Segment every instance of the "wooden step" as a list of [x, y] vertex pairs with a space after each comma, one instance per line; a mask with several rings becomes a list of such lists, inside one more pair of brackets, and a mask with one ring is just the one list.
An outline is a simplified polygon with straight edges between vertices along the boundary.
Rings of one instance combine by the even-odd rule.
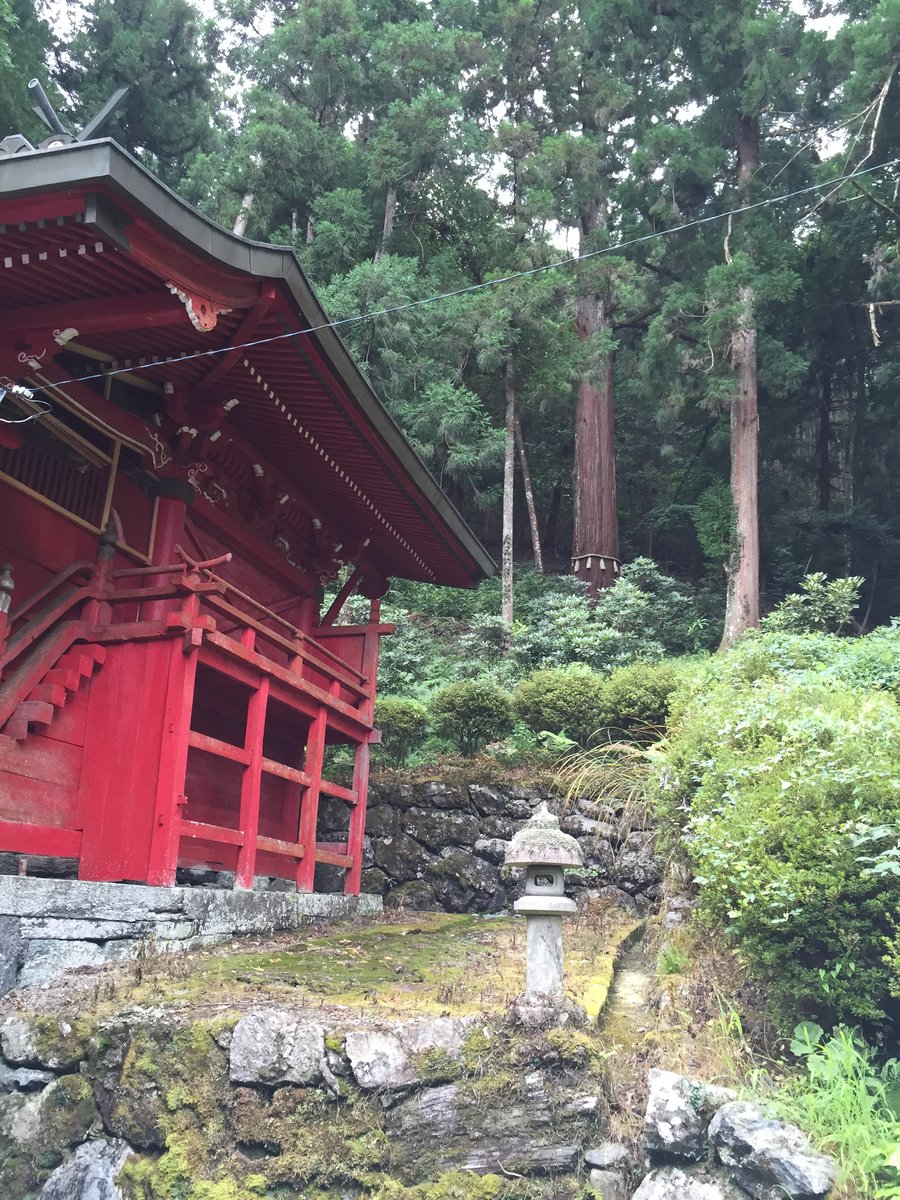
[[8, 737], [16, 741], [22, 741], [27, 738], [30, 725], [49, 726], [56, 711], [56, 707], [50, 703], [40, 701], [29, 700], [21, 702], [17, 709], [4, 728], [3, 733]]

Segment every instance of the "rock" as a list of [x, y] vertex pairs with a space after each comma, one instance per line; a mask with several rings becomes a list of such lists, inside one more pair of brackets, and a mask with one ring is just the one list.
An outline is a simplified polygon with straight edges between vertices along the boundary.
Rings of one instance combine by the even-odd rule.
[[22, 945], [19, 919], [13, 916], [0, 915], [0, 996], [4, 995], [15, 987], [18, 973]]
[[229, 1053], [229, 1073], [232, 1083], [251, 1083], [272, 1085], [287, 1084], [311, 1085], [321, 1078], [321, 1064], [325, 1055], [324, 1030], [320, 1025], [298, 1022], [291, 1013], [270, 1008], [244, 1017], [235, 1026]]
[[13, 1068], [0, 1061], [0, 1093], [6, 1093], [14, 1091], [29, 1091], [38, 1090], [55, 1079], [55, 1075], [50, 1071], [25, 1067], [19, 1067]]
[[390, 807], [383, 805], [379, 805], [373, 808], [368, 808], [366, 816], [366, 833], [376, 839], [390, 836], [395, 832], [396, 820], [395, 811]]
[[29, 1019], [19, 1014], [12, 1014], [0, 1021], [0, 1049], [7, 1062], [17, 1066], [36, 1067], [52, 1071], [59, 1071], [74, 1068], [83, 1056], [84, 1042], [75, 1036], [71, 1026], [62, 1021], [52, 1028], [46, 1028], [41, 1037]]
[[385, 897], [385, 908], [402, 908], [417, 911], [441, 911], [441, 906], [436, 900], [434, 893], [430, 885], [424, 880], [413, 880], [389, 890]]
[[366, 1089], [395, 1089], [416, 1082], [416, 1073], [411, 1057], [396, 1033], [376, 1030], [349, 1031], [346, 1038], [345, 1050], [354, 1078], [359, 1086]]
[[383, 871], [376, 867], [368, 867], [361, 872], [361, 890], [362, 894], [383, 895], [391, 885], [388, 877]]
[[711, 1089], [675, 1073], [653, 1068], [648, 1074], [649, 1092], [644, 1124], [643, 1145], [648, 1152], [690, 1159], [698, 1159], [703, 1155], [706, 1145], [706, 1130], [712, 1112], [716, 1106], [715, 1097], [719, 1096], [719, 1104], [732, 1099], [735, 1094], [724, 1089]]
[[417, 841], [436, 853], [448, 845], [471, 846], [479, 835], [479, 823], [475, 815], [465, 812], [416, 808], [412, 807], [405, 812], [403, 819], [403, 830]]
[[472, 910], [487, 912], [497, 911], [506, 905], [506, 896], [497, 867], [459, 848], [450, 848], [428, 865], [426, 874], [438, 900], [448, 912], [464, 912]]
[[532, 814], [532, 806], [527, 795], [516, 789], [503, 791], [482, 785], [470, 784], [468, 788], [469, 795], [477, 811], [483, 816], [504, 816], [516, 822], [529, 819]]
[[369, 789], [369, 800], [370, 808], [381, 805], [392, 808], [406, 808], [416, 803], [416, 790], [412, 784], [404, 783], [384, 783], [372, 782]]
[[436, 1087], [422, 1089], [389, 1113], [386, 1122], [388, 1132], [402, 1137], [413, 1138], [426, 1144], [437, 1142], [444, 1144], [458, 1132], [458, 1084], [452, 1083]]
[[123, 1194], [115, 1184], [115, 1179], [132, 1151], [128, 1144], [120, 1140], [109, 1140], [100, 1138], [85, 1143], [77, 1148], [72, 1156], [50, 1175], [38, 1196], [38, 1200], [123, 1200]]
[[476, 1149], [469, 1152], [460, 1164], [461, 1169], [481, 1174], [507, 1174], [531, 1175], [564, 1173], [573, 1170], [577, 1164], [580, 1152], [577, 1144], [556, 1146], [537, 1143], [533, 1140], [512, 1140], [502, 1143]]
[[357, 1084], [362, 1088], [391, 1090], [417, 1083], [420, 1079], [415, 1056], [431, 1051], [440, 1051], [451, 1061], [459, 1058], [471, 1019], [439, 1017], [430, 1020], [403, 1022], [388, 1030], [353, 1030], [346, 1035], [345, 1053]]
[[464, 788], [437, 781], [429, 781], [419, 786], [418, 791], [425, 806], [443, 809], [469, 809], [469, 799]]
[[392, 836], [377, 840], [374, 849], [375, 864], [396, 882], [405, 882], [416, 878], [421, 875], [426, 855], [422, 847], [412, 838], [401, 831]]
[[489, 839], [499, 839], [509, 842], [521, 823], [513, 818], [504, 816], [489, 816], [481, 819], [480, 830], [483, 837]]
[[475, 840], [473, 849], [476, 855], [495, 865], [499, 866], [503, 864], [509, 844], [508, 840], [497, 838], [479, 838]]
[[626, 1200], [626, 1192], [625, 1177], [623, 1172], [609, 1169], [591, 1169], [588, 1176], [589, 1183], [601, 1200]]
[[663, 860], [655, 853], [653, 835], [643, 832], [632, 832], [626, 839], [615, 860], [611, 873], [611, 882], [632, 894], [646, 890], [649, 886], [660, 883], [664, 868]]
[[590, 898], [598, 900], [599, 902], [613, 905], [636, 916], [638, 912], [638, 906], [632, 897], [617, 886], [607, 885], [589, 894]]
[[126, 940], [112, 941], [103, 945], [95, 941], [60, 939], [33, 939], [26, 943], [24, 959], [19, 978], [19, 986], [28, 986], [52, 980], [67, 970], [82, 967], [100, 967], [108, 962], [136, 955], [138, 943]]
[[767, 1117], [759, 1107], [751, 1103], [734, 1101], [721, 1106], [709, 1127], [709, 1138], [721, 1161], [729, 1170], [738, 1184], [760, 1200], [777, 1200], [785, 1196], [800, 1200], [815, 1200], [826, 1195], [834, 1185], [836, 1174], [834, 1160], [815, 1150], [806, 1135], [797, 1127]]
[[628, 1147], [620, 1143], [609, 1141], [605, 1141], [597, 1146], [587, 1149], [584, 1153], [584, 1161], [589, 1167], [606, 1168], [618, 1166], [628, 1161], [629, 1155]]
[[85, 1078], [72, 1074], [56, 1079], [40, 1092], [32, 1094], [15, 1093], [0, 1097], [0, 1139], [5, 1136], [20, 1149], [25, 1149], [33, 1156], [58, 1154], [67, 1147], [76, 1145], [83, 1141], [96, 1121], [98, 1116], [90, 1086]]
[[747, 1200], [746, 1193], [721, 1174], [705, 1168], [684, 1168], [673, 1166], [666, 1166], [651, 1171], [642, 1181], [633, 1195], [632, 1200]]

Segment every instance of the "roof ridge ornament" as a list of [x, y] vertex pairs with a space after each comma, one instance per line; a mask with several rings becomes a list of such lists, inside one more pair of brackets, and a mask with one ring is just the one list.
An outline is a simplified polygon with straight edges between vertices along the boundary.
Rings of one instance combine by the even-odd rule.
[[0, 158], [38, 150], [55, 149], [76, 142], [85, 142], [91, 140], [120, 104], [131, 89], [127, 86], [118, 89], [87, 124], [78, 132], [73, 134], [66, 129], [38, 79], [34, 77], [27, 85], [34, 101], [32, 108], [41, 121], [50, 129], [50, 136], [42, 140], [35, 148], [23, 134], [12, 134], [0, 140]]

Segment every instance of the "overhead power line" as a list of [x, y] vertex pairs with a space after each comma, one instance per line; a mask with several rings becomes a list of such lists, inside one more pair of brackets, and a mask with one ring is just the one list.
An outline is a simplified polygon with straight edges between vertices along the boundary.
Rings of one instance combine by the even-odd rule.
[[[171, 365], [292, 339], [328, 330], [333, 330], [496, 287], [558, 269], [586, 262], [602, 256], [621, 254], [624, 250], [717, 221], [726, 220], [842, 184], [870, 174], [900, 165], [900, 159], [895, 159], [786, 193], [760, 200], [720, 213], [711, 214], [671, 227], [631, 238], [616, 244], [439, 294], [327, 322], [304, 329], [171, 357], [93, 373], [60, 381], [51, 387], [59, 387]], [[49, 391], [48, 386], [33, 391]]]

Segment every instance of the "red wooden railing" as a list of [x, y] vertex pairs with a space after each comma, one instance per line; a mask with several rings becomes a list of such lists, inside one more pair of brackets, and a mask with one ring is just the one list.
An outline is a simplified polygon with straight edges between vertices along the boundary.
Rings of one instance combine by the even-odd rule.
[[[377, 604], [370, 626], [321, 629], [329, 641], [356, 643], [357, 666], [214, 572], [232, 556], [198, 562], [177, 547], [180, 563], [112, 570], [111, 548], [102, 546], [97, 564], [74, 563], [59, 573], [14, 613], [0, 613], [0, 729], [58, 660], [76, 641], [109, 644], [170, 639], [165, 728], [160, 752], [154, 831], [147, 876], [151, 883], [173, 884], [183, 842], [237, 849], [236, 887], [252, 887], [258, 853], [286, 857], [299, 890], [312, 891], [317, 862], [346, 868], [345, 891], [359, 891], [379, 636], [391, 628], [377, 624]], [[242, 769], [237, 827], [184, 817], [186, 771], [190, 752], [212, 755]], [[250, 688], [242, 745], [236, 745], [191, 727], [197, 668], [199, 664]], [[270, 699], [301, 715], [306, 729], [302, 767], [270, 758], [262, 751]], [[273, 775], [301, 789], [297, 828], [282, 838], [259, 832], [261, 780]], [[351, 806], [347, 842], [317, 843], [318, 804], [323, 793]], [[352, 787], [344, 787], [321, 778], [326, 739], [348, 742], [356, 748]], [[81, 575], [89, 575], [84, 583], [72, 584]]]

